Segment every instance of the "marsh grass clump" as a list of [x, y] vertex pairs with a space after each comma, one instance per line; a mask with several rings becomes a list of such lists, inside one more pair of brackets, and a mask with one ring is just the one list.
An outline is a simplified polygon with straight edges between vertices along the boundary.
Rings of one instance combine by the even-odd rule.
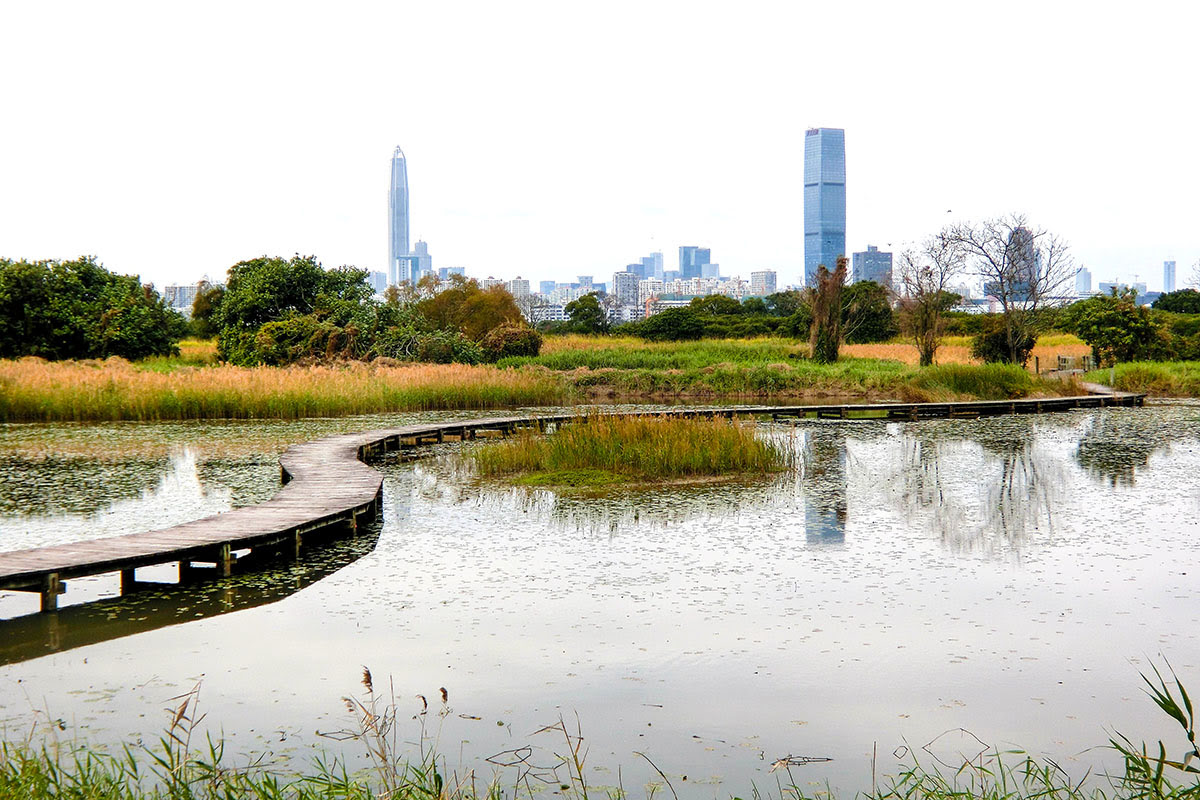
[[536, 485], [596, 486], [624, 482], [648, 483], [778, 472], [793, 465], [792, 451], [783, 443], [759, 438], [753, 428], [728, 419], [611, 415], [592, 415], [544, 437], [527, 431], [510, 440], [481, 448], [472, 455], [482, 476], [520, 476], [520, 482]]

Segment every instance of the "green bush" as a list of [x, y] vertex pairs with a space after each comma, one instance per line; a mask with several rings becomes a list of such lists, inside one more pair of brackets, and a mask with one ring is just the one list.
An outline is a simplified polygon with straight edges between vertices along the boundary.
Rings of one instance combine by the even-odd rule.
[[[1014, 363], [1010, 355], [1008, 336], [1003, 317], [990, 317], [985, 321], [981, 332], [972, 340], [971, 355], [987, 363]], [[1036, 343], [1036, 337], [1019, 329], [1014, 331], [1016, 350], [1016, 362], [1023, 367], [1027, 362], [1030, 354]]]
[[489, 331], [483, 338], [480, 343], [483, 354], [486, 359], [493, 362], [505, 357], [538, 356], [543, 342], [542, 335], [529, 326], [522, 324], [505, 323]]

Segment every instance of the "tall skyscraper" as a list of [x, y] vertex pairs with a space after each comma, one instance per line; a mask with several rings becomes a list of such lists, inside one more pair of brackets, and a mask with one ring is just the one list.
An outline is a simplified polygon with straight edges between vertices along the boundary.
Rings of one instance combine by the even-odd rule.
[[862, 281], [873, 281], [891, 290], [892, 283], [893, 253], [881, 251], [875, 246], [868, 245], [867, 251], [852, 253], [852, 277], [851, 282], [856, 283]]
[[648, 256], [642, 257], [641, 262], [643, 269], [643, 277], [646, 279], [656, 279], [661, 280], [663, 276], [663, 256], [662, 252], [654, 252]]
[[846, 179], [844, 129], [814, 128], [806, 132], [804, 152], [804, 234], [805, 282], [807, 286], [815, 286], [818, 266], [823, 264], [831, 271], [836, 268], [837, 258], [845, 255], [846, 209]]
[[398, 145], [394, 152], [391, 165], [391, 178], [389, 196], [389, 226], [388, 273], [389, 282], [394, 285], [411, 278], [408, 258], [410, 254], [409, 237], [409, 194], [406, 164], [406, 158]]
[[1164, 267], [1163, 292], [1166, 293], [1174, 292], [1176, 289], [1176, 261], [1164, 261]]
[[679, 246], [679, 269], [680, 277], [684, 279], [703, 277], [704, 265], [710, 264], [711, 252], [710, 248], [702, 248], [695, 246]]
[[1076, 274], [1075, 286], [1077, 295], [1081, 297], [1092, 295], [1092, 275], [1089, 269], [1085, 267], [1080, 267]]

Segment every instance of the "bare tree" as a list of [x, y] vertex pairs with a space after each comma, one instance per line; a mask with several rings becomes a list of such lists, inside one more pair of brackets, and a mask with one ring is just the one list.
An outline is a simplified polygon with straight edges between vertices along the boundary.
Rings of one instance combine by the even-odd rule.
[[1189, 285], [1194, 288], [1200, 291], [1200, 260], [1196, 260], [1198, 261], [1192, 266], [1192, 270], [1189, 277]]
[[838, 256], [836, 270], [830, 272], [823, 264], [818, 267], [816, 287], [812, 291], [811, 299], [813, 315], [810, 331], [810, 346], [811, 358], [818, 363], [833, 363], [837, 361], [842, 337], [841, 325], [842, 319], [842, 292], [845, 282], [848, 262], [844, 256]]
[[949, 229], [943, 231], [924, 240], [914, 249], [908, 249], [900, 254], [896, 276], [899, 293], [898, 304], [901, 327], [913, 340], [918, 350], [921, 366], [931, 366], [944, 335], [944, 315], [953, 305], [957, 296], [949, 291], [950, 281], [965, 271], [964, 253]]
[[1068, 302], [1070, 285], [1076, 273], [1068, 245], [1059, 237], [1042, 228], [1033, 226], [1023, 214], [1012, 214], [1008, 216], [954, 226], [948, 232], [948, 236], [961, 250], [968, 268], [983, 280], [985, 294], [995, 298], [1000, 303], [1010, 360], [1021, 364], [1021, 342], [1037, 336], [1044, 315], [1039, 313], [1044, 309]]
[[531, 293], [514, 296], [514, 301], [525, 319], [530, 325], [535, 325], [538, 321], [539, 311], [551, 305], [549, 301], [540, 294]]

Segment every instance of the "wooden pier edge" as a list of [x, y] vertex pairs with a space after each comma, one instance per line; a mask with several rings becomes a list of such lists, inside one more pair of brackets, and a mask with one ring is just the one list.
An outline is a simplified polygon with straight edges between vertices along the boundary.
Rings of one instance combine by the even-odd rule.
[[[375, 455], [429, 443], [470, 439], [493, 432], [504, 436], [521, 427], [545, 427], [589, 418], [595, 411], [554, 415], [468, 419], [333, 436], [292, 446], [280, 458], [282, 486], [268, 501], [160, 530], [0, 553], [0, 590], [37, 592], [40, 596], [42, 612], [54, 612], [70, 578], [119, 572], [123, 594], [139, 587], [134, 571], [139, 567], [179, 562], [181, 576], [206, 570], [215, 577], [230, 576], [241, 552], [268, 547], [297, 558], [310, 534], [356, 533], [361, 520], [373, 520], [382, 508], [382, 476], [363, 461]], [[1144, 405], [1145, 394], [1109, 393], [1073, 397], [940, 403], [899, 403], [801, 406], [736, 406], [702, 409], [664, 409], [631, 413], [649, 416], [768, 416], [775, 420], [813, 418], [903, 420], [942, 418], [973, 418], [1003, 414], [1042, 413], [1075, 409]]]

